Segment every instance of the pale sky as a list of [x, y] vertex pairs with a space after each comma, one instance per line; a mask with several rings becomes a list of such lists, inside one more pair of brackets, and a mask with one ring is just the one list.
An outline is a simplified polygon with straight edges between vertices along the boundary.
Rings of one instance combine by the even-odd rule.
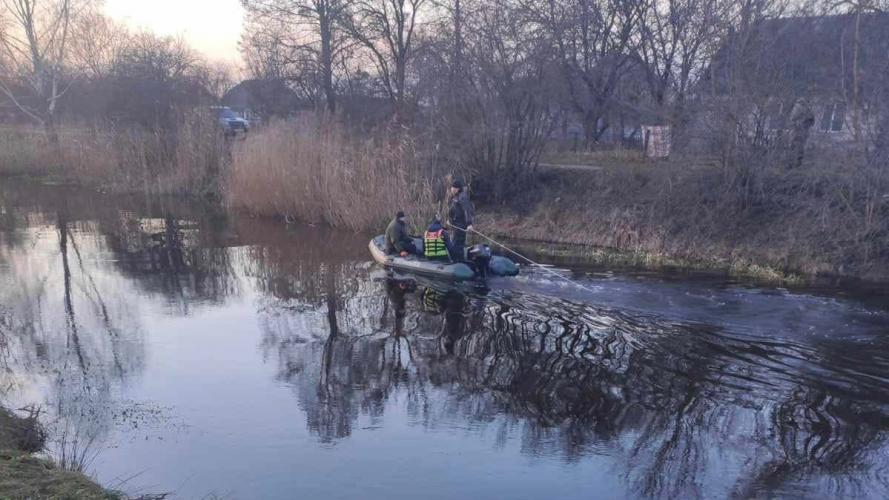
[[193, 47], [210, 58], [230, 61], [241, 60], [236, 46], [242, 31], [243, 11], [239, 0], [105, 0], [105, 11], [110, 17], [123, 21], [133, 28], [146, 28], [162, 35], [183, 35]]

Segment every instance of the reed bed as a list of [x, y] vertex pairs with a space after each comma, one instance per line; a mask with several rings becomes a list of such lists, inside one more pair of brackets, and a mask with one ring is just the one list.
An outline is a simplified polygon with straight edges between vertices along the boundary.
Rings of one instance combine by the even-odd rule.
[[249, 137], [235, 148], [226, 199], [230, 207], [263, 216], [283, 216], [288, 219], [354, 230], [381, 229], [399, 209], [404, 210], [417, 230], [438, 210], [432, 179], [436, 177], [435, 157], [419, 146], [419, 141], [403, 132], [366, 134], [351, 131], [336, 121], [319, 118], [307, 118], [292, 122], [276, 123]]
[[136, 127], [118, 127], [111, 125], [99, 125], [88, 127], [61, 127], [53, 136], [40, 127], [13, 127], [0, 129], [0, 174], [26, 176], [98, 187], [110, 191], [142, 191], [153, 194], [205, 194], [218, 192], [228, 156], [225, 141], [213, 123], [198, 119], [183, 122], [173, 130], [154, 131]]

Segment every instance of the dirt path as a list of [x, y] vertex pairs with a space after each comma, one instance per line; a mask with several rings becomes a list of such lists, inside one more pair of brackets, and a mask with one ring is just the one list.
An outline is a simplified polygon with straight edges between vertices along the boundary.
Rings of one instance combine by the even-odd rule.
[[574, 170], [591, 171], [601, 171], [606, 168], [602, 166], [592, 165], [570, 164], [562, 164], [540, 163], [538, 167], [546, 169]]

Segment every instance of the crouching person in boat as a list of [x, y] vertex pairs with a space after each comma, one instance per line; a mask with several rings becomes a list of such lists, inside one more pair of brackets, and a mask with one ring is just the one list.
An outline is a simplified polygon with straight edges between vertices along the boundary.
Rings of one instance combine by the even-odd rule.
[[427, 228], [424, 238], [424, 255], [427, 259], [435, 261], [442, 261], [451, 260], [453, 257], [447, 231], [442, 224], [438, 216], [436, 216]]
[[417, 249], [412, 239], [407, 233], [406, 228], [405, 215], [403, 211], [398, 211], [394, 220], [387, 226], [385, 237], [387, 254], [397, 254], [403, 257], [417, 254]]

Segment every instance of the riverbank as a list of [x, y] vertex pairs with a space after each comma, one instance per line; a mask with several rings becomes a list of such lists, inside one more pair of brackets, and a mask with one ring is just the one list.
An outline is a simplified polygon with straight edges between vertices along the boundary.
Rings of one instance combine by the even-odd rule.
[[[562, 233], [551, 228], [543, 230], [538, 226], [525, 225], [525, 221], [521, 216], [482, 213], [479, 218], [479, 227], [488, 228], [486, 234], [509, 246], [520, 253], [558, 265], [568, 267], [607, 268], [618, 271], [642, 271], [646, 272], [721, 275], [763, 283], [787, 285], [810, 285], [817, 277], [813, 275], [806, 275], [741, 259], [686, 257], [642, 250], [630, 250], [591, 246], [572, 242], [573, 236], [569, 233]], [[484, 240], [477, 238], [480, 243]]]
[[40, 455], [46, 440], [46, 434], [36, 416], [21, 417], [4, 408], [0, 408], [0, 498], [14, 500], [122, 500], [126, 497], [119, 493], [106, 490], [82, 473], [64, 470], [51, 460]]
[[[504, 205], [481, 205], [475, 226], [490, 235], [528, 243], [537, 254], [596, 265], [654, 270], [707, 271], [776, 283], [799, 284], [826, 279], [889, 282], [889, 227], [885, 217], [864, 218], [861, 213], [885, 214], [888, 200], [871, 200], [869, 209], [862, 196], [841, 207], [838, 200], [850, 198], [837, 191], [856, 192], [854, 173], [830, 170], [830, 166], [814, 165], [805, 173], [777, 172], [764, 181], [771, 191], [755, 203], [740, 204], [725, 192], [720, 175], [712, 170], [687, 168], [678, 162], [610, 168], [587, 172], [547, 170], [538, 174], [537, 182], [524, 200]], [[799, 186], [809, 186], [804, 193]]]
[[[765, 168], [738, 179], [739, 172], [680, 158], [658, 162], [612, 163], [594, 170], [547, 168], [523, 173], [524, 188], [508, 198], [493, 198], [491, 184], [501, 178], [481, 171], [469, 177], [478, 209], [477, 228], [493, 236], [535, 243], [539, 254], [570, 257], [589, 264], [657, 270], [705, 270], [770, 282], [798, 284], [822, 277], [847, 278], [876, 282], [889, 280], [889, 198], [856, 162], [837, 157], [796, 170]], [[0, 155], [0, 175], [16, 175], [41, 181], [72, 183], [107, 192], [179, 195], [213, 200], [228, 210], [371, 233], [381, 232], [395, 211], [404, 209], [417, 233], [440, 208], [445, 176], [461, 168], [443, 160], [432, 139], [387, 131], [360, 133], [334, 121], [313, 119], [272, 125], [239, 141], [220, 141], [201, 125], [186, 126], [162, 140], [131, 132], [103, 131], [63, 134], [55, 155], [40, 156], [54, 149], [31, 138]], [[10, 143], [15, 137], [2, 136], [0, 143]]]
[[[523, 214], [509, 209], [482, 205], [476, 215], [476, 227], [486, 234], [548, 261], [568, 266], [594, 267], [665, 272], [704, 272], [769, 283], [788, 285], [803, 285], [826, 279], [838, 283], [849, 281], [889, 282], [885, 270], [871, 268], [868, 275], [835, 266], [828, 255], [819, 255], [810, 249], [804, 251], [785, 245], [758, 245], [756, 240], [745, 243], [743, 233], [738, 233], [736, 242], [709, 242], [686, 237], [679, 232], [673, 242], [666, 238], [666, 233], [649, 226], [648, 230], [660, 236], [641, 242], [645, 229], [640, 225], [614, 224], [613, 209], [603, 213], [571, 202], [565, 203], [562, 197], [549, 193], [542, 198], [531, 211]], [[99, 190], [109, 194], [106, 189], [51, 175], [40, 177], [15, 176], [23, 181]], [[257, 214], [240, 207], [228, 205], [226, 210], [246, 212], [265, 218], [280, 218], [291, 222], [299, 220], [286, 214], [264, 213]], [[369, 235], [375, 234], [383, 229], [377, 225], [359, 230]], [[139, 193], [139, 190], [116, 190], [110, 194]], [[413, 221], [418, 232], [423, 214]], [[309, 220], [303, 222], [322, 225], [325, 221]], [[620, 229], [627, 232], [623, 237], [618, 237]], [[689, 231], [700, 230], [695, 226], [689, 226]]]

